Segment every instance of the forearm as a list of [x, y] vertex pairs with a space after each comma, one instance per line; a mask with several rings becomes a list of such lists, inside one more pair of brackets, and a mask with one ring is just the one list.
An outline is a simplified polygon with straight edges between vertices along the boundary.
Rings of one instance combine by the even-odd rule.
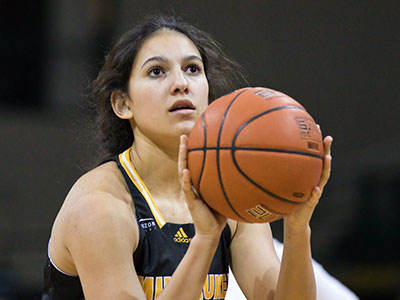
[[[202, 289], [214, 255], [218, 245], [218, 240], [210, 240], [197, 236], [195, 236], [192, 240], [190, 245], [184, 257], [177, 268], [172, 277], [163, 291], [157, 298], [158, 300], [173, 299], [193, 299], [198, 300], [201, 294]], [[182, 287], [185, 287], [183, 292]]]
[[311, 248], [310, 243], [311, 231], [309, 226], [293, 229], [285, 224], [284, 231], [284, 246], [278, 282], [274, 300], [294, 299], [303, 300], [312, 300], [316, 298], [316, 289], [314, 273], [312, 263]]

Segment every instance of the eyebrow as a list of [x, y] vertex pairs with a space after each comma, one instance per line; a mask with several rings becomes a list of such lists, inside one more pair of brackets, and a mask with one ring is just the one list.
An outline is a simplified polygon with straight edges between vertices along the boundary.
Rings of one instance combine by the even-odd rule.
[[[155, 61], [160, 62], [164, 62], [168, 61], [168, 59], [162, 56], [153, 56], [155, 57], [151, 57], [145, 61], [142, 65], [142, 68], [147, 64], [150, 62]], [[183, 58], [184, 61], [197, 60], [201, 62], [203, 62], [201, 58], [195, 55], [188, 55]]]

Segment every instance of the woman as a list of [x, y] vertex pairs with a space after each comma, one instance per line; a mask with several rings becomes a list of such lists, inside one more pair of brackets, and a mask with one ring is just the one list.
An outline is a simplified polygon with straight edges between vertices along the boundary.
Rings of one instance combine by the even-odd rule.
[[93, 97], [96, 102], [99, 116], [97, 126], [101, 131], [98, 144], [108, 159], [102, 164], [84, 175], [74, 184], [54, 222], [48, 249], [49, 260], [46, 271], [44, 299], [171, 299], [224, 299], [227, 287], [227, 272], [230, 265], [241, 288], [248, 299], [315, 299], [315, 283], [311, 261], [309, 220], [329, 177], [331, 136], [324, 139], [326, 153], [321, 181], [306, 204], [284, 219], [284, 252], [281, 264], [274, 251], [269, 224], [246, 224], [227, 219], [209, 208], [193, 192], [187, 167], [187, 137], [196, 120], [207, 107], [208, 101], [236, 88], [235, 83], [241, 79], [235, 63], [226, 57], [215, 42], [205, 33], [187, 24], [166, 17], [154, 17], [144, 21], [122, 37], [107, 56], [103, 67], [93, 85]]

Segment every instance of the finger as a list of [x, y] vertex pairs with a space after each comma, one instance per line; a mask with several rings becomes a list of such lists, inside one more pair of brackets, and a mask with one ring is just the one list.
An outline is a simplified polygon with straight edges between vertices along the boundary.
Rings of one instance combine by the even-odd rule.
[[193, 191], [191, 182], [190, 177], [189, 171], [188, 169], [184, 169], [182, 172], [182, 185], [185, 196], [186, 201], [189, 207], [190, 207], [195, 199], [195, 195]]
[[317, 127], [320, 133], [321, 133], [320, 125], [318, 124], [316, 124]]
[[323, 169], [319, 186], [322, 191], [330, 177], [331, 171], [331, 156], [327, 155], [324, 159]]
[[200, 199], [201, 198], [199, 193], [193, 185], [193, 183], [191, 187], [193, 192], [196, 197]]
[[331, 147], [333, 139], [331, 136], [327, 136], [324, 140], [325, 156], [324, 155], [323, 168], [322, 173], [319, 185], [318, 185], [321, 191], [322, 192], [330, 177], [331, 171], [331, 163], [332, 159], [331, 154]]
[[180, 143], [178, 161], [178, 174], [182, 179], [183, 171], [183, 170], [187, 168], [187, 138], [185, 135], [181, 135], [180, 138]]
[[323, 141], [324, 145], [325, 153], [325, 155], [331, 155], [331, 148], [333, 140], [333, 137], [331, 136], [326, 136]]
[[311, 196], [307, 202], [306, 203], [313, 211], [314, 209], [319, 202], [319, 200], [322, 194], [322, 190], [317, 186], [313, 189]]

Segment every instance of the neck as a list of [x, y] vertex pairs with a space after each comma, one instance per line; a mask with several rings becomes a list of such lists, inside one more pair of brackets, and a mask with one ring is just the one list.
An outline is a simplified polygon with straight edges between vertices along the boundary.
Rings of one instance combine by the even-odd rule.
[[180, 199], [182, 192], [180, 180], [178, 174], [178, 169], [177, 165], [178, 161], [179, 143], [179, 138], [176, 143], [168, 148], [157, 145], [149, 139], [141, 135], [135, 136], [135, 141], [133, 144], [131, 155], [132, 162], [134, 163], [135, 168], [149, 190], [153, 197], [160, 198], [167, 198]]

